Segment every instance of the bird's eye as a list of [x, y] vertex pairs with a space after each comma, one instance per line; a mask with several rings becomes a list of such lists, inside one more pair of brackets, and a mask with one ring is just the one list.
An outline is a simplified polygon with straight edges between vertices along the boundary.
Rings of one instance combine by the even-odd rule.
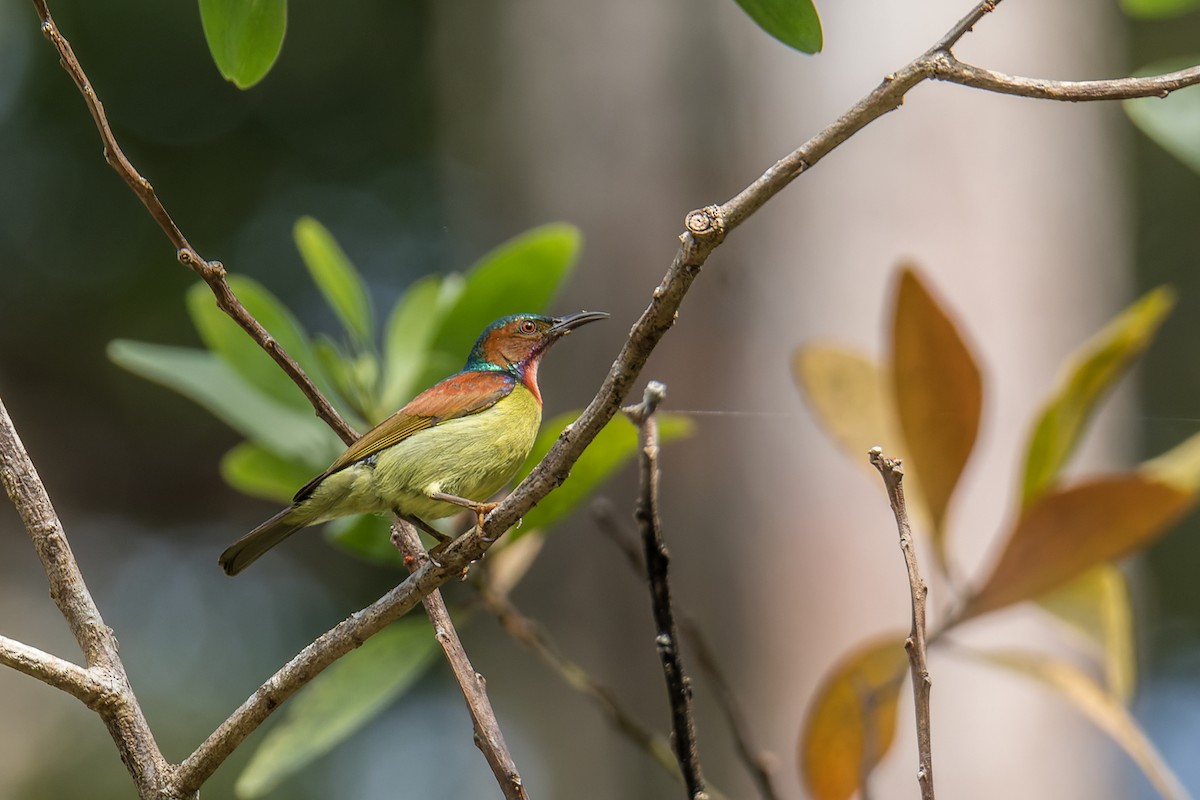
[[520, 321], [519, 328], [520, 333], [531, 334], [536, 331], [536, 324], [531, 320], [527, 320]]

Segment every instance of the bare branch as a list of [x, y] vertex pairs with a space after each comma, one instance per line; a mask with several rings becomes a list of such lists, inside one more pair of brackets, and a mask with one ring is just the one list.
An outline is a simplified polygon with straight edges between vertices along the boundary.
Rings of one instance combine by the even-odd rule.
[[[4, 406], [0, 400], [0, 480], [20, 516], [48, 577], [50, 594], [74, 634], [85, 657], [89, 679], [85, 681], [75, 665], [57, 661], [55, 679], [67, 685], [59, 686], [96, 709], [108, 728], [137, 787], [140, 797], [151, 798], [170, 768], [161, 753], [138, 704], [119, 656], [117, 640], [105, 623], [88, 590], [48, 494]], [[30, 670], [48, 663], [34, 648], [21, 647], [10, 650], [7, 657], [0, 660], [51, 684], [48, 677]], [[94, 694], [96, 686], [105, 686], [100, 694]]]
[[90, 708], [96, 708], [107, 698], [113, 694], [115, 687], [99, 679], [93, 671], [10, 638], [0, 636], [0, 664], [5, 665], [74, 696]]
[[620, 703], [611, 689], [594, 678], [580, 665], [564, 656], [546, 631], [535, 621], [525, 616], [505, 597], [483, 585], [480, 589], [484, 607], [497, 618], [504, 630], [515, 640], [530, 650], [568, 685], [591, 698], [615, 728], [648, 754], [653, 761], [678, 780], [682, 778], [668, 742], [663, 736], [643, 726]]
[[[699, 665], [712, 682], [717, 703], [721, 708], [734, 739], [739, 757], [744, 763], [755, 783], [763, 800], [776, 800], [780, 795], [774, 784], [770, 754], [758, 750], [753, 746], [750, 728], [740, 701], [723, 672], [712, 648], [698, 622], [689, 616], [676, 604], [676, 614], [682, 634], [696, 652]], [[644, 569], [643, 553], [639, 550], [632, 534], [617, 520], [611, 503], [598, 501], [592, 504], [591, 511], [600, 529], [617, 547], [636, 576], [642, 577]]]
[[635, 515], [642, 533], [647, 577], [650, 585], [653, 613], [657, 630], [655, 641], [664, 672], [672, 714], [673, 744], [689, 797], [695, 800], [708, 800], [698, 753], [692, 704], [691, 680], [685, 673], [679, 651], [679, 638], [672, 609], [668, 576], [669, 555], [662, 536], [658, 507], [658, 433], [655, 411], [665, 396], [665, 385], [652, 380], [646, 387], [642, 403], [621, 410], [639, 427], [641, 487]]
[[994, 92], [1031, 98], [1071, 102], [1110, 101], [1146, 97], [1165, 97], [1179, 89], [1200, 84], [1200, 65], [1169, 73], [1153, 76], [1084, 81], [1061, 81], [1013, 76], [964, 63], [948, 53], [942, 53], [934, 60], [934, 71], [931, 78]]
[[[422, 600], [438, 641], [462, 691], [473, 723], [476, 744], [485, 756], [507, 800], [528, 800], [528, 796], [486, 693], [486, 683], [483, 677], [474, 670], [462, 644], [440, 592], [432, 592]], [[414, 565], [428, 559], [418, 532], [411, 524], [398, 518], [393, 520], [392, 541], [404, 558], [406, 564]]]
[[919, 572], [902, 486], [903, 470], [900, 461], [883, 457], [881, 448], [875, 447], [869, 451], [870, 462], [881, 473], [897, 525], [901, 546], [909, 578], [912, 609], [912, 625], [910, 635], [905, 644], [910, 662], [914, 696], [919, 760], [918, 776], [923, 800], [934, 800], [934, 783], [931, 754], [930, 692], [931, 680], [926, 657], [926, 603], [928, 588]]
[[68, 40], [61, 34], [53, 20], [45, 0], [32, 0], [41, 21], [41, 30], [58, 52], [61, 64], [77, 86], [97, 127], [103, 146], [105, 159], [136, 195], [175, 248], [179, 262], [192, 270], [208, 284], [215, 297], [218, 307], [234, 320], [280, 367], [295, 383], [312, 404], [318, 417], [324, 421], [349, 445], [358, 436], [321, 393], [298, 364], [242, 305], [228, 284], [224, 267], [219, 261], [207, 261], [192, 247], [158, 198], [150, 182], [137, 171], [124, 154], [113, 134], [101, 102], [75, 55]]

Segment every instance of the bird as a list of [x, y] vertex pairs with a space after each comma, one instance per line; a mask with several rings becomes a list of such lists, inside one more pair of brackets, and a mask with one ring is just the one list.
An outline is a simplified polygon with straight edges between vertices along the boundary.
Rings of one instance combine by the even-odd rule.
[[540, 427], [542, 399], [537, 380], [540, 361], [553, 344], [582, 325], [609, 317], [605, 312], [582, 312], [558, 318], [529, 313], [506, 316], [488, 325], [473, 345], [463, 369], [432, 386], [351, 444], [328, 468], [301, 487], [287, 507], [227, 547], [217, 560], [227, 575], [236, 575], [298, 530], [341, 517], [367, 513], [392, 513], [436, 537], [443, 546], [451, 540], [427, 522], [453, 515], [466, 507], [481, 516], [496, 505], [485, 502], [506, 485], [529, 455]]

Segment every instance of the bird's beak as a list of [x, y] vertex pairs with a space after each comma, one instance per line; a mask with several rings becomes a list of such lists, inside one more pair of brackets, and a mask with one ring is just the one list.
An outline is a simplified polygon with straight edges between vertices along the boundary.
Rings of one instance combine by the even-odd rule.
[[576, 314], [554, 319], [553, 324], [546, 332], [556, 336], [562, 336], [587, 323], [608, 318], [609, 314], [605, 312], [595, 312], [583, 311]]

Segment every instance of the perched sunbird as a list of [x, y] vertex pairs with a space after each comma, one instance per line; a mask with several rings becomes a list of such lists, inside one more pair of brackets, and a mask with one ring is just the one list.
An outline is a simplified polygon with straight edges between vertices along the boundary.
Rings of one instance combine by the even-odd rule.
[[473, 346], [463, 370], [435, 384], [353, 443], [329, 468], [303, 486], [295, 495], [292, 504], [225, 549], [218, 561], [226, 573], [233, 576], [299, 529], [349, 515], [369, 513], [394, 513], [444, 542], [449, 540], [426, 521], [447, 517], [467, 507], [481, 514], [490, 507], [486, 502], [511, 479], [531, 451], [540, 425], [542, 400], [537, 381], [539, 360], [555, 342], [584, 324], [608, 317], [604, 312], [583, 312], [558, 319], [525, 313], [501, 318], [487, 327]]

